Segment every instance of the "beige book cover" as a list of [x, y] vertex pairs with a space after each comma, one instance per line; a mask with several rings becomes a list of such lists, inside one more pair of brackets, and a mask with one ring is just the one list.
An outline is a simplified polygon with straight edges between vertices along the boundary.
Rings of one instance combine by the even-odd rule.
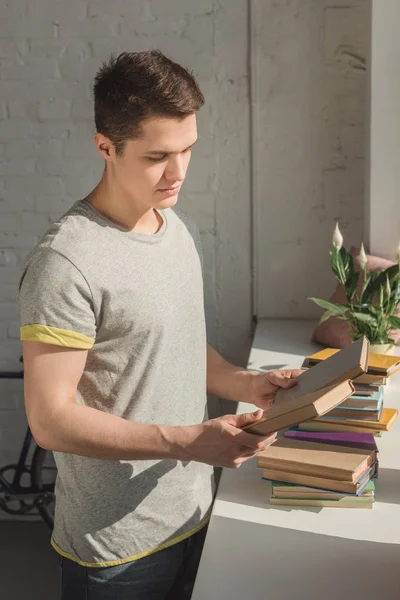
[[369, 348], [369, 342], [367, 338], [363, 337], [312, 367], [304, 371], [298, 378], [298, 383], [294, 388], [278, 390], [276, 401], [302, 397], [324, 387], [338, 384], [348, 379], [354, 380], [366, 372], [368, 364]]
[[354, 387], [351, 380], [347, 380], [335, 386], [331, 386], [327, 388], [323, 388], [299, 398], [277, 399], [271, 409], [265, 412], [263, 418], [258, 421], [243, 428], [245, 430], [251, 433], [266, 436], [280, 430], [297, 425], [303, 421], [307, 421], [326, 414], [345, 400], [354, 394]]
[[266, 469], [274, 469], [282, 471], [287, 471], [340, 480], [348, 480], [356, 482], [367, 468], [376, 461], [376, 452], [357, 448], [288, 438], [280, 438], [258, 455], [258, 467]]
[[280, 498], [270, 497], [270, 503], [274, 505], [299, 506], [322, 507], [345, 508], [372, 509], [374, 503], [374, 499], [363, 499], [359, 500], [356, 496], [354, 500], [337, 500], [315, 499], [296, 499]]
[[376, 470], [376, 466], [374, 466], [369, 470], [356, 483], [348, 480], [339, 480], [308, 475], [297, 473], [282, 471], [274, 469], [263, 469], [263, 477], [268, 480], [284, 482], [311, 487], [341, 492], [346, 492], [350, 494], [356, 494], [360, 492], [374, 475]]

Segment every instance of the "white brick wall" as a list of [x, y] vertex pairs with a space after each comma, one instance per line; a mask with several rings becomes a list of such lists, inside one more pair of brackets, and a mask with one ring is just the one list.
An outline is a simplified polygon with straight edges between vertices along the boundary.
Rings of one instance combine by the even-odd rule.
[[[249, 56], [248, 0], [112, 0], [15, 0], [0, 4], [0, 75], [3, 83], [0, 100], [0, 369], [19, 367], [18, 316], [14, 300], [15, 285], [23, 259], [47, 227], [78, 198], [83, 196], [98, 182], [103, 165], [94, 148], [91, 85], [95, 71], [111, 53], [157, 48], [193, 70], [208, 101], [199, 115], [200, 142], [196, 148], [180, 202], [196, 219], [202, 232], [206, 270], [206, 310], [210, 340], [231, 360], [244, 363], [250, 343], [251, 303], [251, 256]], [[298, 223], [302, 223], [302, 238], [309, 241], [321, 218], [328, 230], [350, 188], [360, 198], [363, 149], [362, 73], [357, 73], [347, 49], [364, 45], [363, 13], [320, 11], [320, 5], [339, 11], [343, 1], [293, 0], [284, 3], [251, 1], [260, 8], [256, 35], [260, 52], [256, 71], [260, 108], [256, 129], [259, 137], [258, 168], [262, 178], [258, 189], [268, 201], [268, 212], [275, 218], [284, 200], [286, 221], [274, 221], [273, 231], [284, 235], [291, 253], [296, 246]], [[320, 90], [319, 71], [314, 69], [303, 78], [307, 60], [314, 65], [320, 53], [333, 76], [324, 79], [323, 93], [334, 98], [326, 130], [319, 113], [310, 141], [298, 144], [304, 131], [285, 117], [286, 101], [296, 102], [306, 81], [315, 94]], [[19, 448], [25, 423], [20, 385], [15, 382], [0, 386], [0, 465]], [[332, 143], [324, 170], [323, 184], [327, 191], [329, 219], [321, 206], [322, 182], [314, 178], [313, 160], [318, 140], [328, 132]], [[300, 32], [299, 43], [306, 45], [306, 53], [297, 59], [298, 74], [292, 65], [293, 45]], [[272, 288], [264, 277], [261, 284], [267, 295], [277, 287], [281, 276], [275, 275]], [[294, 276], [288, 250], [283, 263], [287, 280]], [[299, 156], [297, 166], [282, 178], [280, 168]], [[275, 257], [275, 248], [260, 248], [264, 263]], [[359, 165], [355, 175], [343, 176], [342, 165]], [[295, 211], [306, 211], [295, 223], [290, 221], [294, 198]], [[315, 35], [313, 45], [307, 45], [308, 31], [313, 28]], [[315, 11], [326, 15], [327, 22], [315, 21]], [[296, 194], [284, 183], [292, 178]], [[295, 301], [310, 290], [299, 289]], [[323, 44], [316, 41], [321, 32], [325, 32]], [[310, 197], [299, 205], [296, 197]], [[350, 224], [348, 228], [357, 233], [357, 226]], [[353, 218], [354, 207], [345, 213]], [[270, 235], [261, 231], [260, 240]], [[325, 235], [320, 232], [320, 249]], [[341, 47], [340, 58], [334, 53]], [[352, 0], [345, 6], [358, 4]]]
[[256, 132], [257, 272], [257, 302], [259, 317], [304, 318], [320, 317], [321, 311], [307, 297], [328, 297], [336, 285], [330, 266], [329, 253], [335, 221], [339, 219], [347, 247], [361, 244], [363, 233], [364, 207], [364, 163], [365, 145], [364, 126], [367, 94], [366, 59], [369, 43], [370, 4], [362, 0], [294, 0], [286, 2], [284, 12], [280, 3], [254, 0], [255, 14], [254, 46], [257, 111]]

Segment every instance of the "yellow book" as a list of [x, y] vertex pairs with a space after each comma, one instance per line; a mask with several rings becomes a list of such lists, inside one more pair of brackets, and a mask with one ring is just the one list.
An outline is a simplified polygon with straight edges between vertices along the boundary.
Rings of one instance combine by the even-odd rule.
[[319, 423], [324, 423], [349, 426], [360, 426], [362, 422], [363, 429], [370, 429], [380, 431], [388, 431], [396, 420], [398, 416], [398, 410], [390, 408], [383, 408], [381, 418], [379, 421], [362, 420], [362, 421], [355, 419], [349, 419], [327, 418], [326, 415], [313, 420]]
[[[377, 375], [389, 377], [400, 369], [400, 357], [394, 355], [369, 353], [367, 373], [373, 375]], [[307, 357], [306, 358], [303, 364], [304, 367], [311, 367], [323, 361], [337, 353], [340, 349], [330, 348], [326, 348], [318, 352]]]
[[382, 435], [382, 431], [374, 430], [370, 428], [364, 428], [361, 424], [357, 426], [344, 425], [343, 423], [337, 424], [338, 423], [319, 422], [319, 420], [312, 420], [303, 422], [298, 425], [299, 429], [305, 431], [328, 432], [348, 432], [371, 433], [376, 437]]

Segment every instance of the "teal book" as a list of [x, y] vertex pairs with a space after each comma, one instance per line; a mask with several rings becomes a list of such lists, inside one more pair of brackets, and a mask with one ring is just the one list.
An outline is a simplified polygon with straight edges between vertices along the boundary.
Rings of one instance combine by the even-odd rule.
[[383, 386], [381, 386], [379, 391], [367, 393], [357, 393], [351, 396], [343, 402], [340, 406], [340, 408], [374, 410], [379, 410], [383, 407], [384, 393]]
[[334, 491], [332, 491], [295, 484], [291, 484], [283, 482], [272, 481], [271, 484], [272, 495], [277, 497], [282, 496], [288, 496], [296, 498], [305, 497], [309, 498], [318, 497], [322, 497], [322, 496], [333, 499], [346, 498], [352, 498], [373, 497], [375, 490], [375, 484], [373, 480], [370, 480], [363, 490], [362, 494], [358, 496], [351, 494]]

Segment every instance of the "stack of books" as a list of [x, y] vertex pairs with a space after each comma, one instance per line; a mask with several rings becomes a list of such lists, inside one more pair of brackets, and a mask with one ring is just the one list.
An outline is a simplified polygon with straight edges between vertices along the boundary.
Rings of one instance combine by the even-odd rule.
[[[374, 354], [370, 353], [368, 357], [367, 372], [352, 379], [355, 387], [355, 393], [333, 410], [326, 413], [323, 417], [312, 422], [306, 421], [299, 424], [300, 429], [312, 431], [337, 431], [370, 432], [377, 436], [390, 429], [397, 417], [397, 410], [392, 408], [384, 407], [384, 392], [392, 376], [400, 370], [400, 360], [398, 356]], [[303, 368], [311, 368], [338, 353], [337, 349], [328, 348], [305, 358]]]
[[372, 508], [374, 500], [374, 484], [373, 479], [377, 473], [377, 448], [373, 436], [367, 433], [363, 440], [358, 439], [359, 433], [342, 440], [315, 436], [297, 436], [293, 434], [280, 438], [259, 455], [258, 462], [259, 468], [263, 469], [263, 478], [272, 481], [270, 503], [296, 506], [323, 506], [357, 508]]
[[[375, 375], [373, 366], [374, 355], [369, 356], [369, 341], [364, 337], [344, 349], [326, 354], [323, 358], [317, 355], [307, 357], [307, 369], [299, 376], [297, 385], [292, 388], [279, 390], [273, 407], [259, 421], [243, 428], [252, 433], [262, 435], [285, 430], [287, 431], [258, 456], [258, 467], [263, 470], [263, 478], [272, 481], [270, 503], [309, 506], [325, 506], [359, 508], [373, 508], [375, 481], [378, 474], [378, 450], [374, 437], [377, 432], [389, 429], [397, 417], [397, 410], [383, 407], [383, 382], [373, 388], [373, 383], [359, 382], [364, 375]], [[385, 380], [400, 368], [400, 360], [396, 358], [384, 367]]]

